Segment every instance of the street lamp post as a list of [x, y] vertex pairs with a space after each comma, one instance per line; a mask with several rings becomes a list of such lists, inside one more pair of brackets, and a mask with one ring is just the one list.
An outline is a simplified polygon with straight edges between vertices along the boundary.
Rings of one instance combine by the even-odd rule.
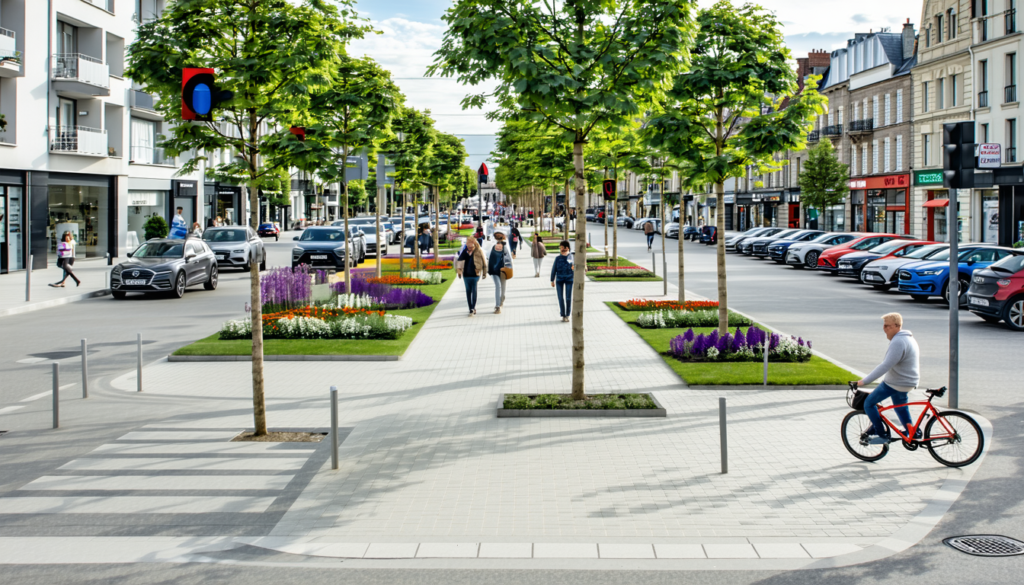
[[[404, 275], [404, 247], [406, 238], [405, 231], [405, 220], [407, 203], [406, 199], [406, 195], [403, 189], [402, 200], [402, 206], [400, 212], [400, 217], [399, 266], [400, 275]], [[396, 130], [396, 136], [398, 143], [405, 143], [406, 135], [402, 130]], [[396, 177], [394, 187], [397, 191], [398, 186], [397, 167], [396, 163]]]

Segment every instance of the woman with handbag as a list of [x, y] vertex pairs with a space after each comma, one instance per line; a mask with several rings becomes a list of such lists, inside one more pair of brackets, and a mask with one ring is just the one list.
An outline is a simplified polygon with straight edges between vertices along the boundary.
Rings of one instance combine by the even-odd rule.
[[536, 232], [533, 234], [534, 240], [531, 246], [531, 257], [532, 257], [535, 269], [535, 277], [539, 278], [543, 259], [547, 253], [541, 236]]
[[63, 270], [63, 278], [57, 283], [50, 284], [51, 287], [65, 287], [64, 283], [69, 276], [75, 281], [76, 286], [80, 286], [81, 282], [73, 272], [71, 268], [74, 262], [75, 250], [75, 242], [70, 231], [65, 231], [62, 236], [61, 240], [58, 244], [57, 249], [58, 257], [57, 266]]
[[512, 268], [511, 257], [504, 241], [497, 241], [491, 251], [488, 263], [489, 268], [488, 271], [495, 285], [495, 314], [500, 314], [505, 297], [507, 279], [511, 274]]
[[476, 313], [477, 291], [480, 277], [488, 272], [486, 260], [478, 243], [473, 237], [466, 239], [466, 245], [459, 255], [456, 263], [457, 275], [464, 280], [469, 310], [469, 317], [473, 317]]

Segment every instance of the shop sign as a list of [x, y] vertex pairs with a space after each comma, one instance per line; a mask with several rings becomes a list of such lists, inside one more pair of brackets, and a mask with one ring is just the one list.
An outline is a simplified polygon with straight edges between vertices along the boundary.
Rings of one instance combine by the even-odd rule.
[[1001, 168], [1001, 145], [997, 143], [982, 143], [978, 145], [978, 161], [977, 168]]
[[848, 187], [853, 190], [904, 188], [909, 186], [909, 175], [888, 175], [890, 176], [876, 177], [865, 179], [848, 180]]
[[936, 185], [941, 186], [943, 183], [943, 174], [942, 170], [923, 170], [919, 171], [914, 171], [914, 184], [918, 186], [927, 186]]
[[129, 192], [128, 197], [128, 206], [153, 206], [157, 205], [157, 193], [147, 192], [140, 193], [136, 192]]

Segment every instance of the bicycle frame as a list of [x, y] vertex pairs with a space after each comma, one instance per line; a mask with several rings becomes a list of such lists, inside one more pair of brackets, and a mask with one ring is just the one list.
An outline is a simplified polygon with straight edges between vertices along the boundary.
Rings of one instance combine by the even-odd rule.
[[[956, 436], [955, 431], [948, 424], [938, 413], [929, 399], [928, 401], [910, 402], [900, 405], [894, 405], [877, 408], [883, 422], [903, 440], [908, 443], [914, 443], [913, 437], [929, 415], [936, 418], [941, 425], [945, 433], [928, 437], [928, 440], [943, 439], [952, 439]], [[916, 422], [908, 429], [909, 435], [902, 432], [899, 429], [888, 417], [884, 416], [883, 412], [903, 406], [923, 406], [924, 408], [919, 415]]]

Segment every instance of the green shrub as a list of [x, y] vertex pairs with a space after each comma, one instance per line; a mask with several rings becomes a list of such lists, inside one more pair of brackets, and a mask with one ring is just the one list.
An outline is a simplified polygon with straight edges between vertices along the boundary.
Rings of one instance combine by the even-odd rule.
[[541, 394], [532, 399], [528, 396], [523, 394], [506, 394], [503, 405], [504, 409], [524, 410], [614, 410], [637, 409], [656, 409], [657, 405], [648, 394], [613, 394], [591, 395], [585, 400], [575, 402], [569, 394]]
[[1022, 240], [1014, 243], [1013, 246], [1015, 248], [1024, 248], [1024, 240]]
[[169, 227], [165, 219], [162, 216], [154, 215], [148, 219], [144, 225], [145, 239], [147, 240], [157, 238], [162, 238], [166, 237], [169, 231]]

